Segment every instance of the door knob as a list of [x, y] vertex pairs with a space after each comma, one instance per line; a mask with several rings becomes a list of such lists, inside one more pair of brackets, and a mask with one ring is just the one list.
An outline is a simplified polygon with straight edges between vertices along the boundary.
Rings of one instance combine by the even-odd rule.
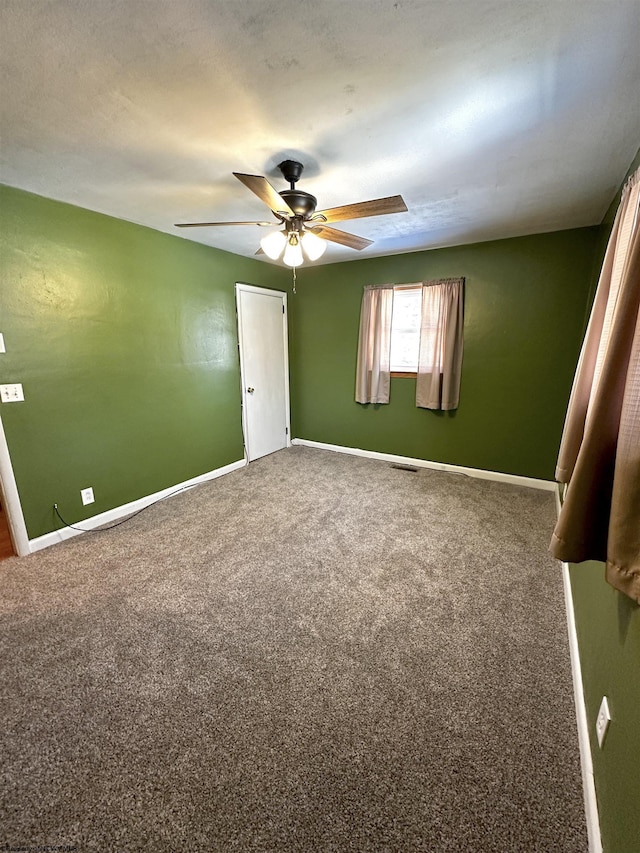
[[255, 389], [252, 387], [247, 387], [247, 389], [246, 389], [248, 393], [253, 394]]

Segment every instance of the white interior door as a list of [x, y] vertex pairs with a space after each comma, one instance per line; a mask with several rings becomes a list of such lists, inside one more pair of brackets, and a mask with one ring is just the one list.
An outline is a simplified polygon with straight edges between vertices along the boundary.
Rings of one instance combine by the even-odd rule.
[[289, 445], [289, 394], [286, 293], [237, 283], [236, 288], [243, 405], [243, 422], [247, 460], [252, 461]]

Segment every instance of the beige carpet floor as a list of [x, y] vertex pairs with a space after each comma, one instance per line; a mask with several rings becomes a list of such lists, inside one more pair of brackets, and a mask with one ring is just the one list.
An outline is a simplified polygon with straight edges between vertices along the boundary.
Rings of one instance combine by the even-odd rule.
[[294, 446], [166, 501], [114, 530], [81, 536], [23, 559], [11, 558], [0, 563], [1, 745], [2, 771], [0, 849], [7, 845], [65, 845], [76, 851], [212, 851], [413, 853], [583, 853], [587, 848], [560, 567], [546, 553], [554, 516], [552, 494], [427, 470], [409, 473], [376, 461]]

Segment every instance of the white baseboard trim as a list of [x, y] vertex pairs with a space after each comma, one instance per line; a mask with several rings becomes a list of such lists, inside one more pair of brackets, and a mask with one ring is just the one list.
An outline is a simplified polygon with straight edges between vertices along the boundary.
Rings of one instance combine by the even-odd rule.
[[571, 663], [577, 724], [585, 809], [589, 849], [589, 853], [602, 853], [602, 845], [592, 757], [581, 670], [580, 657], [568, 563], [562, 562], [562, 569]]
[[524, 486], [549, 491], [558, 490], [555, 482], [523, 476], [466, 467], [391, 454], [346, 447], [297, 438], [292, 440], [291, 444], [328, 450], [385, 461], [411, 465], [445, 472], [463, 474], [471, 477]]
[[78, 522], [76, 523], [86, 530], [65, 527], [33, 539], [29, 540], [30, 552], [34, 552], [58, 543], [131, 514], [152, 504], [168, 497], [174, 493], [191, 488], [201, 483], [209, 481], [241, 468], [247, 464], [246, 459], [242, 459], [152, 494]]

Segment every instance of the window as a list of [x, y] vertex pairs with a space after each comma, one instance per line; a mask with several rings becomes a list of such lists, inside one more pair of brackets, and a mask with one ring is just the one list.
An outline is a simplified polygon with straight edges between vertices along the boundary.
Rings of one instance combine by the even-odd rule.
[[463, 314], [464, 278], [451, 278], [406, 285], [371, 285], [363, 288], [356, 369], [356, 385], [355, 398], [357, 403], [390, 403], [390, 376], [416, 376], [416, 405], [422, 408], [444, 410], [454, 409], [458, 407], [463, 348]]
[[393, 311], [392, 318], [391, 337], [390, 369], [392, 373], [417, 373], [419, 352], [422, 296], [422, 285], [394, 286]]

